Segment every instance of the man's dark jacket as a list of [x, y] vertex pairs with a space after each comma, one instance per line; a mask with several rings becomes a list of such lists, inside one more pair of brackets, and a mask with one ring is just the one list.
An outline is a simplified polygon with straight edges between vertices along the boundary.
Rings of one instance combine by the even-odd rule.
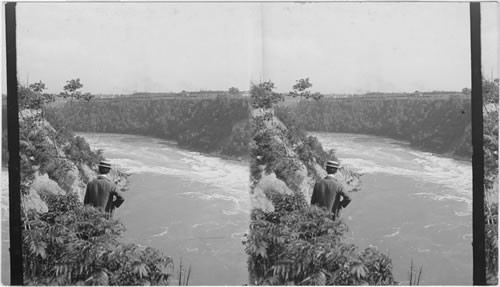
[[311, 200], [311, 204], [315, 204], [320, 207], [324, 207], [335, 215], [336, 218], [338, 218], [341, 207], [346, 207], [350, 203], [351, 199], [344, 190], [341, 184], [337, 182], [338, 181], [329, 175], [315, 184]]
[[84, 199], [84, 204], [89, 204], [108, 213], [112, 215], [115, 207], [119, 207], [124, 201], [124, 199], [119, 193], [116, 189], [116, 187], [107, 176], [99, 175], [97, 178], [87, 184], [86, 193]]

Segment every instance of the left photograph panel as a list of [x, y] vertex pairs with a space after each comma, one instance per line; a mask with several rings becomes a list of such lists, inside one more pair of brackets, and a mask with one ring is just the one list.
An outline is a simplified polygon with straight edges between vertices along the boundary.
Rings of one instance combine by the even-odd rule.
[[[242, 241], [248, 229], [250, 212], [249, 183], [249, 145], [251, 138], [249, 87], [251, 82], [259, 80], [261, 68], [261, 35], [259, 3], [72, 3], [37, 3], [16, 4], [17, 72], [21, 197], [23, 280], [28, 285], [244, 285], [248, 283], [247, 258]], [[6, 88], [3, 84], [2, 108], [1, 279], [3, 284], [10, 285], [9, 168], [8, 129]]]

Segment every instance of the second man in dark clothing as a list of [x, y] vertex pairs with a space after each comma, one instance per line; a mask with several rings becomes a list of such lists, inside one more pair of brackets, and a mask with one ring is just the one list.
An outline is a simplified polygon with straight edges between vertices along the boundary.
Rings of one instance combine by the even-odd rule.
[[87, 184], [86, 192], [84, 199], [84, 204], [89, 204], [107, 213], [109, 217], [112, 217], [115, 208], [117, 208], [124, 202], [124, 198], [117, 190], [116, 186], [109, 177], [109, 173], [111, 169], [111, 164], [105, 161], [101, 161], [98, 166], [100, 174], [97, 177], [97, 178]]
[[350, 203], [351, 199], [346, 192], [341, 184], [335, 179], [334, 175], [337, 171], [339, 167], [339, 163], [336, 161], [328, 161], [326, 165], [326, 170], [328, 175], [323, 179], [317, 182], [314, 187], [312, 196], [311, 200], [311, 204], [315, 204], [321, 207], [325, 207], [329, 211], [333, 213], [335, 218], [339, 217], [340, 210], [345, 207]]

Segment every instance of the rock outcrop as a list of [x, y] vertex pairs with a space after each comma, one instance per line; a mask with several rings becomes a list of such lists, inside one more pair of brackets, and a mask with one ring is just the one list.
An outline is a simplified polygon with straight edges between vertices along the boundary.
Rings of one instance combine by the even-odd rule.
[[[265, 211], [274, 211], [273, 205], [266, 195], [273, 191], [282, 194], [290, 194], [297, 192], [303, 194], [307, 202], [310, 202], [314, 185], [317, 180], [326, 176], [326, 172], [314, 156], [306, 159], [298, 153], [302, 150], [307, 149], [305, 139], [298, 135], [295, 138], [289, 127], [284, 124], [269, 110], [255, 109], [252, 113], [253, 122], [259, 122], [255, 125], [254, 138], [252, 145], [252, 153], [256, 160], [252, 158], [252, 163], [254, 171], [252, 175], [254, 183], [250, 192], [252, 207], [258, 209]], [[361, 184], [359, 175], [346, 168], [341, 168], [336, 175], [337, 179], [341, 182], [346, 190], [350, 192], [359, 190]], [[265, 156], [273, 158], [272, 162], [266, 162], [262, 164], [258, 161]], [[269, 138], [268, 142], [257, 142], [261, 138]], [[258, 135], [266, 135], [261, 137]], [[269, 153], [272, 155], [265, 155]]]
[[[76, 193], [81, 202], [83, 202], [87, 183], [97, 176], [96, 166], [90, 166], [84, 159], [83, 153], [91, 151], [79, 150], [80, 146], [71, 146], [77, 144], [82, 144], [69, 132], [63, 138], [59, 133], [48, 121], [41, 117], [39, 112], [31, 110], [21, 110], [20, 115], [20, 126], [23, 132], [21, 139], [21, 155], [24, 172], [31, 169], [32, 175], [23, 174], [26, 178], [21, 178], [30, 188], [24, 192], [22, 199], [25, 211], [34, 210], [42, 213], [47, 211], [47, 206], [43, 199], [45, 194], [57, 194]], [[120, 190], [125, 191], [128, 183], [127, 175], [113, 168], [111, 177], [117, 185]]]

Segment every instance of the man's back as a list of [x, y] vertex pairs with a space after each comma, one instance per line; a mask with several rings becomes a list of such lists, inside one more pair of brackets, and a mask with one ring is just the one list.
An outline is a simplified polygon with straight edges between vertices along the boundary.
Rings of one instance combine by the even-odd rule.
[[344, 190], [341, 184], [335, 179], [331, 176], [328, 176], [323, 179], [319, 181], [315, 184], [311, 200], [311, 204], [315, 204], [320, 207], [324, 207], [333, 213], [337, 216], [340, 209], [340, 207], [346, 207], [351, 200], [350, 198]]
[[116, 196], [117, 194], [115, 185], [105, 176], [99, 176], [92, 181], [88, 183], [86, 192], [84, 200], [84, 204], [90, 204], [95, 207], [108, 212], [114, 208], [113, 203], [113, 196]]

